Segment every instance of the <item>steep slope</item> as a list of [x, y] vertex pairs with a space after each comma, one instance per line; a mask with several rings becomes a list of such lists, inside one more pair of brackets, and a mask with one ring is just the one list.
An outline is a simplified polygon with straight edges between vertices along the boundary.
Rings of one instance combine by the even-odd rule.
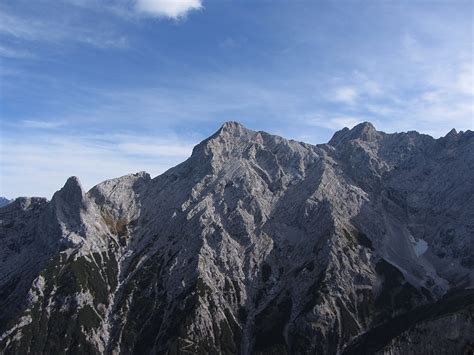
[[[0, 350], [6, 353], [44, 352], [103, 353], [339, 353], [380, 352], [392, 353], [423, 352], [429, 346], [459, 353], [474, 343], [472, 309], [474, 302], [474, 265], [472, 261], [474, 237], [474, 133], [451, 132], [439, 140], [413, 132], [386, 135], [367, 123], [337, 132], [328, 144], [315, 146], [247, 129], [231, 121], [196, 147], [188, 160], [152, 180], [145, 172], [103, 182], [85, 194], [76, 178], [71, 178], [50, 202], [40, 199], [21, 199], [0, 210], [1, 265]], [[446, 324], [460, 331], [444, 338], [440, 329]], [[451, 302], [462, 291], [462, 302]], [[428, 328], [437, 337], [424, 336]]]
[[4, 197], [0, 197], [0, 207], [3, 207], [7, 205], [13, 201], [11, 200], [10, 200]]

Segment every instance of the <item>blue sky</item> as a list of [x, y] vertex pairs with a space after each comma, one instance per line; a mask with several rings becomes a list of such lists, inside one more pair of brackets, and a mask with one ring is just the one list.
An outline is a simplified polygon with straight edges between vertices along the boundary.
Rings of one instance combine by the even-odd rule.
[[86, 189], [105, 179], [143, 170], [154, 176], [188, 157], [194, 145], [214, 132], [224, 121], [237, 120], [248, 127], [311, 143], [326, 143], [336, 130], [370, 120], [378, 129], [389, 132], [414, 130], [440, 137], [454, 127], [459, 130], [473, 129], [473, 3], [469, 1], [421, 1], [185, 0], [1, 0], [0, 5], [0, 62], [1, 167], [0, 194], [9, 197], [32, 195], [50, 197], [72, 175], [78, 176]]

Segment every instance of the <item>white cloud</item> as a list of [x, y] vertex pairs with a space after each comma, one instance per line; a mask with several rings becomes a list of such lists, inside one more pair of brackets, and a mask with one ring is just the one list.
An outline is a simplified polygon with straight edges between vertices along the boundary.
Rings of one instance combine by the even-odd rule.
[[11, 47], [1, 46], [0, 44], [0, 57], [9, 58], [26, 59], [30, 58], [34, 58], [34, 55], [28, 51]]
[[332, 98], [333, 102], [334, 101], [340, 102], [348, 104], [353, 104], [356, 100], [358, 96], [357, 90], [351, 87], [344, 86], [346, 87], [341, 87], [336, 89]]
[[[61, 21], [39, 20], [15, 15], [0, 11], [0, 34], [25, 41], [38, 42], [60, 43], [72, 41], [78, 43], [86, 44], [103, 49], [118, 48], [122, 49], [128, 47], [128, 40], [126, 36], [118, 34], [108, 28], [96, 28], [84, 26], [71, 20], [67, 16]], [[4, 48], [0, 53], [7, 55], [14, 55], [18, 56], [19, 51], [14, 52]], [[23, 50], [22, 54], [27, 54]]]
[[125, 135], [117, 134], [96, 136], [71, 134], [64, 133], [60, 136], [51, 134], [24, 134], [20, 136], [3, 136], [0, 148], [0, 155], [2, 163], [2, 173], [0, 177], [0, 195], [9, 197], [28, 196], [42, 196], [50, 198], [54, 192], [61, 188], [69, 176], [78, 176], [85, 190], [104, 180], [140, 171], [147, 171], [154, 177], [189, 157], [196, 142], [192, 142], [173, 135], [157, 137], [138, 135]]
[[202, 0], [136, 0], [136, 9], [140, 12], [151, 16], [162, 17], [167, 17], [175, 19], [181, 18], [186, 16], [189, 12], [194, 10], [198, 10], [202, 8]]
[[361, 118], [349, 116], [332, 116], [328, 113], [324, 115], [320, 114], [305, 119], [306, 123], [311, 126], [314, 126], [326, 128], [333, 130], [339, 130], [345, 127], [351, 128], [363, 121]]
[[352, 84], [358, 88], [358, 97], [362, 94], [374, 97], [382, 95], [383, 91], [380, 84], [367, 76], [367, 75], [356, 70], [354, 73], [354, 80], [355, 84]]
[[457, 74], [457, 79], [455, 85], [456, 88], [459, 93], [467, 95], [474, 96], [474, 69], [473, 65], [468, 63], [463, 63], [460, 67]]
[[137, 154], [145, 156], [154, 156], [177, 157], [182, 157], [188, 155], [192, 148], [192, 147], [177, 145], [175, 143], [163, 144], [153, 144], [131, 143], [118, 144], [118, 149], [128, 154]]
[[25, 121], [21, 121], [20, 125], [23, 127], [27, 128], [40, 129], [52, 129], [57, 128], [64, 125], [64, 122], [60, 121], [52, 122], [54, 121], [50, 121], [30, 120], [23, 120]]
[[437, 136], [445, 135], [450, 128], [465, 129], [474, 129], [474, 105], [473, 68], [472, 64], [462, 61], [458, 61], [443, 65], [439, 65], [429, 68], [428, 73], [424, 78], [427, 88], [418, 95], [414, 95], [410, 98], [400, 101], [395, 107], [398, 112], [400, 117], [405, 116], [405, 120], [409, 118], [416, 121], [419, 127], [423, 127], [427, 133]]

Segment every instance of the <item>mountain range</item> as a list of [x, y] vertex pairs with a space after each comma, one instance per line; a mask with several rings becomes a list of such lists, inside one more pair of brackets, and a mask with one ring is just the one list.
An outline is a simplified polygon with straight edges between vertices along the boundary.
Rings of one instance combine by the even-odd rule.
[[311, 145], [248, 129], [236, 122], [227, 122], [213, 135], [196, 146], [190, 158], [153, 179], [144, 171], [103, 182], [85, 192], [77, 178], [72, 176], [50, 201], [43, 198], [19, 198], [0, 209], [0, 352], [7, 354], [43, 353], [108, 354], [451, 354], [474, 353], [474, 131], [451, 132], [439, 139], [415, 132], [386, 134], [367, 122], [337, 131], [327, 144]]

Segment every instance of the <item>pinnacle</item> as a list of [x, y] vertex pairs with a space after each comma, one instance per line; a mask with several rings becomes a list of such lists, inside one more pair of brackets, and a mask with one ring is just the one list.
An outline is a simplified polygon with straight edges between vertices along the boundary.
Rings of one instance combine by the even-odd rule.
[[353, 131], [376, 131], [376, 130], [373, 124], [367, 121], [365, 121], [357, 125], [352, 128]]
[[80, 191], [82, 194], [83, 189], [78, 177], [74, 176], [70, 176], [72, 177], [69, 177], [64, 186], [62, 190], [65, 190], [69, 192], [73, 192]]
[[236, 121], [227, 121], [221, 126], [221, 130], [230, 130], [241, 129], [245, 129], [245, 127], [243, 125]]
[[237, 136], [242, 135], [242, 133], [249, 131], [248, 129], [238, 122], [234, 121], [229, 121], [224, 123], [218, 131], [217, 134], [219, 135], [223, 135], [221, 134], [226, 133], [233, 136]]
[[346, 127], [341, 130], [336, 132], [333, 136], [329, 142], [329, 144], [334, 146], [340, 143], [352, 140], [359, 139], [365, 141], [372, 141], [376, 138], [379, 133], [371, 122], [363, 122], [350, 129]]
[[68, 201], [70, 203], [74, 203], [74, 201], [82, 201], [84, 192], [79, 180], [76, 176], [71, 176], [73, 177], [69, 177], [62, 189], [55, 193], [52, 200], [58, 200], [58, 198], [64, 200]]
[[215, 134], [208, 139], [219, 137], [225, 140], [232, 139], [238, 137], [248, 137], [254, 134], [255, 132], [249, 129], [248, 129], [238, 122], [234, 121], [225, 122]]
[[453, 137], [457, 135], [458, 133], [456, 129], [454, 128], [450, 130], [446, 135], [446, 137]]

